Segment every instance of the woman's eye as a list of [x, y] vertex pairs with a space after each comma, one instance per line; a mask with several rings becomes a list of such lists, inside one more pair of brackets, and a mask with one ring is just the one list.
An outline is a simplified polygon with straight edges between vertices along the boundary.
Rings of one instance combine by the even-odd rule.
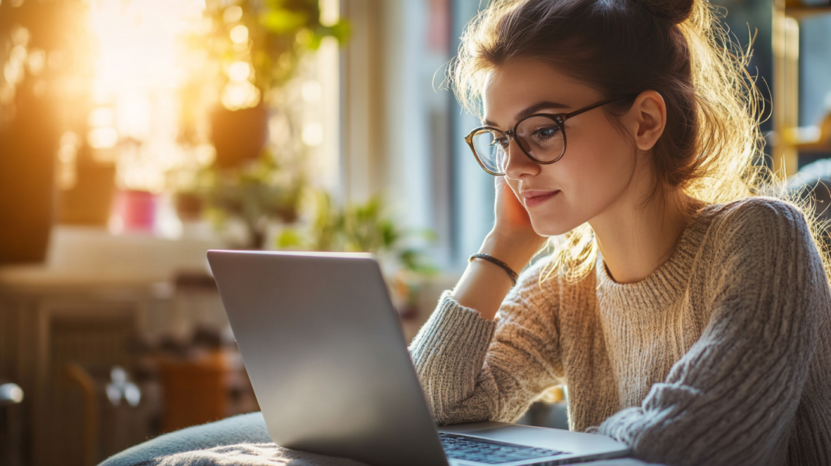
[[533, 132], [533, 137], [538, 140], [542, 140], [543, 141], [551, 138], [556, 136], [560, 131], [558, 126], [549, 126], [547, 127], [539, 128]]
[[509, 144], [508, 139], [506, 138], [495, 138], [491, 144], [492, 146], [495, 145], [500, 145], [503, 149], [507, 149]]

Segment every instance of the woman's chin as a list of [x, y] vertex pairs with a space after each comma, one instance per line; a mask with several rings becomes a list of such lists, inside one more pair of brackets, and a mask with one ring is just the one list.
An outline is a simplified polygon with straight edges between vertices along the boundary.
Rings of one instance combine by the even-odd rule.
[[569, 215], [560, 208], [558, 212], [544, 211], [533, 212], [537, 215], [529, 215], [533, 229], [538, 235], [547, 237], [563, 235], [578, 227], [587, 221], [582, 215]]
[[576, 226], [567, 227], [563, 225], [554, 225], [546, 223], [539, 225], [532, 221], [532, 225], [536, 233], [541, 236], [548, 237], [558, 236], [566, 233], [570, 231], [574, 228], [576, 228]]

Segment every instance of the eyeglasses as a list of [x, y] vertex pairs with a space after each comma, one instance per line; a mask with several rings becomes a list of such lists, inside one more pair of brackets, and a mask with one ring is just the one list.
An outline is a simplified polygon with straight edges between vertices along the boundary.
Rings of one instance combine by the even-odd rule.
[[496, 176], [504, 176], [508, 160], [507, 152], [509, 145], [509, 139], [513, 138], [526, 156], [534, 162], [544, 165], [552, 164], [558, 161], [564, 156], [566, 148], [566, 138], [564, 122], [569, 119], [583, 113], [610, 103], [626, 99], [633, 98], [629, 96], [605, 100], [577, 110], [573, 112], [556, 114], [538, 113], [526, 117], [517, 122], [513, 128], [507, 131], [503, 131], [486, 125], [475, 129], [464, 138], [480, 165], [487, 173]]

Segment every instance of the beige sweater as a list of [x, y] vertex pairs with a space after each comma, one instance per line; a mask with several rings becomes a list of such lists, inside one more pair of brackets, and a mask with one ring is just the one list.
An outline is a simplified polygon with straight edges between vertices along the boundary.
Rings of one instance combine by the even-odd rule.
[[593, 272], [579, 283], [569, 284], [554, 276], [539, 284], [544, 259], [526, 269], [503, 303], [494, 323], [454, 301], [447, 292], [411, 345], [413, 359], [434, 416], [441, 425], [488, 420], [515, 422], [542, 391], [555, 384], [568, 384], [570, 429], [602, 433], [629, 444], [636, 458], [673, 465], [831, 465], [831, 291], [803, 215], [791, 205], [771, 198], [755, 198], [703, 208], [686, 228], [671, 258], [642, 282], [618, 285], [606, 273], [600, 257]]

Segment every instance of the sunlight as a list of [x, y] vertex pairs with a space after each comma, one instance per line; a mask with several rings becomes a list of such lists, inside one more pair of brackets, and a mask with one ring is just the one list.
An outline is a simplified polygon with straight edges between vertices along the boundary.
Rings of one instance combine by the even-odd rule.
[[184, 46], [181, 37], [197, 24], [205, 7], [204, 0], [92, 0], [90, 14], [91, 31], [98, 40], [98, 53], [96, 61], [96, 76], [100, 87], [95, 90], [106, 94], [138, 89], [149, 90], [161, 87], [174, 87], [182, 82], [184, 69], [181, 65]]
[[185, 155], [176, 142], [178, 124], [177, 93], [187, 78], [187, 50], [184, 38], [199, 25], [205, 6], [205, 0], [92, 0], [90, 4], [90, 29], [97, 45], [95, 52], [93, 87], [94, 108], [89, 116], [90, 129], [85, 139], [93, 149], [116, 149], [117, 181], [121, 188], [161, 192], [164, 188], [165, 172]]

